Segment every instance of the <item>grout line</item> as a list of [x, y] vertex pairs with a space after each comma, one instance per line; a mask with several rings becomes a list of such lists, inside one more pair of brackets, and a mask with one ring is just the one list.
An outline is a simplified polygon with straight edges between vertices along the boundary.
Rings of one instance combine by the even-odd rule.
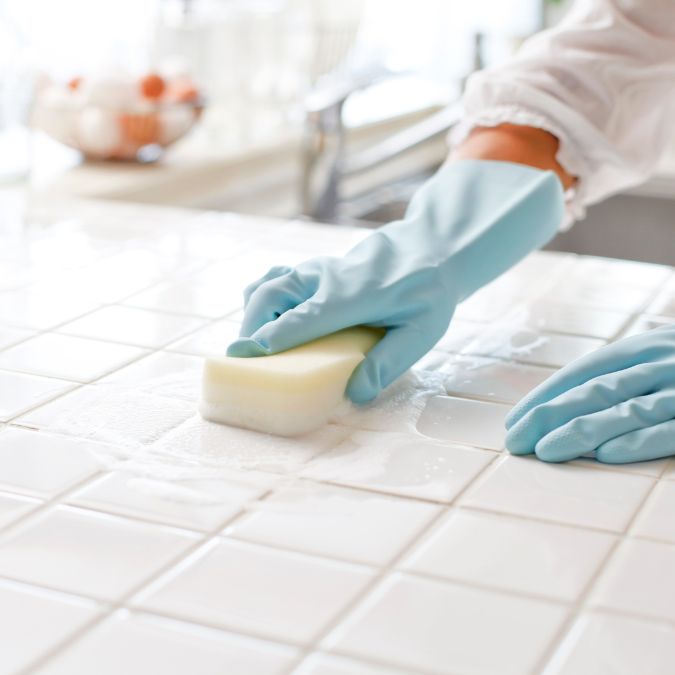
[[532, 675], [540, 675], [545, 672], [547, 665], [554, 657], [556, 652], [563, 643], [565, 637], [583, 611], [589, 610], [589, 602], [592, 592], [601, 576], [606, 572], [619, 547], [626, 540], [627, 535], [635, 521], [659, 483], [657, 478], [646, 493], [621, 533], [612, 544], [591, 577], [585, 585], [576, 602], [571, 608], [567, 618], [556, 633], [554, 637], [549, 643], [549, 647], [538, 662], [536, 668], [532, 671]]
[[[17, 675], [29, 675], [70, 646], [105, 620], [119, 609], [124, 608], [138, 610], [128, 605], [129, 601], [136, 595], [147, 589], [164, 575], [169, 573], [210, 541], [218, 541], [220, 533], [245, 515], [248, 511], [244, 506], [223, 522], [207, 532], [197, 532], [186, 530], [196, 535], [194, 546], [189, 547], [125, 594], [114, 603], [109, 603], [109, 609], [50, 649]], [[291, 482], [298, 479], [298, 474], [313, 457], [297, 466], [295, 473], [289, 476]], [[276, 490], [277, 486], [273, 485], [258, 497], [259, 502], [264, 500]], [[199, 625], [199, 623], [180, 616], [168, 616], [189, 623]], [[270, 642], [269, 637], [251, 633], [250, 636]], [[59, 496], [63, 498], [75, 490], [70, 490]], [[120, 518], [130, 520], [134, 519], [114, 514]], [[336, 441], [336, 445], [347, 438], [348, 436]], [[223, 632], [222, 627], [214, 627]], [[328, 447], [321, 452], [329, 451]]]
[[456, 502], [496, 461], [496, 456], [484, 466], [455, 496], [452, 503], [440, 509], [438, 514], [430, 519], [428, 523], [418, 531], [388, 564], [380, 569], [370, 582], [365, 586], [360, 594], [346, 605], [327, 625], [315, 638], [311, 644], [304, 651], [301, 661], [305, 659], [312, 651], [320, 647], [321, 643], [340, 625], [356, 612], [358, 608], [368, 601], [375, 591], [385, 580], [388, 575], [397, 571], [397, 566], [424, 537], [435, 528], [450, 509], [451, 504]]
[[[187, 529], [189, 533], [196, 535], [193, 544], [182, 551], [115, 600], [106, 602], [108, 609], [41, 655], [16, 675], [28, 675], [34, 672], [48, 661], [71, 646], [82, 637], [103, 622], [119, 609], [125, 608], [132, 609], [128, 605], [129, 601], [135, 596], [175, 568], [214, 538], [217, 531], [227, 526], [227, 521], [225, 525], [219, 524], [219, 528], [215, 528], [206, 532], [196, 533]], [[238, 517], [239, 511], [231, 517], [231, 521]], [[184, 617], [182, 622], [187, 622]], [[100, 603], [101, 599], [95, 599]]]
[[41, 501], [38, 506], [5, 526], [0, 528], [0, 546], [4, 545], [4, 543], [14, 535], [16, 530], [20, 530], [23, 526], [25, 521], [40, 517], [40, 515], [59, 505], [66, 505], [62, 500], [67, 499], [69, 495], [76, 492], [94, 482], [99, 478], [106, 473], [106, 469], [101, 469], [73, 484], [49, 498], [45, 500], [37, 499]]
[[[456, 505], [457, 500], [469, 489], [473, 486], [476, 482], [489, 468], [494, 466], [497, 460], [500, 455], [496, 454], [476, 475], [472, 477], [464, 487], [449, 503], [445, 502], [440, 502], [443, 508], [441, 508], [438, 515], [430, 520], [426, 527], [423, 527], [416, 537], [413, 537], [394, 559], [393, 563], [382, 569], [372, 583], [365, 587], [361, 594], [346, 608], [330, 623], [326, 630], [314, 640], [312, 644], [317, 644], [321, 641], [344, 620], [351, 614], [357, 611], [358, 607], [365, 602], [371, 597], [377, 585], [385, 579], [387, 575], [397, 570], [392, 569], [393, 565], [409, 554], [419, 542], [436, 524], [443, 516], [449, 512], [451, 508], [466, 508], [470, 509], [472, 507], [462, 507]], [[98, 624], [110, 616], [110, 614], [120, 608], [122, 602], [124, 598], [129, 598], [131, 593], [139, 593], [151, 584], [156, 582], [161, 576], [170, 572], [172, 568], [180, 564], [180, 561], [192, 555], [189, 550], [176, 557], [178, 559], [169, 563], [138, 585], [136, 590], [126, 594], [123, 599], [114, 604], [110, 606], [107, 612], [96, 620], [91, 622], [70, 639], [66, 640], [66, 644], [51, 651], [56, 654], [62, 648], [66, 648]], [[197, 532], [202, 544], [196, 543], [193, 552], [197, 551], [199, 547], [205, 545], [211, 540], [218, 536], [224, 536], [221, 532], [246, 515], [248, 509], [244, 508], [232, 515], [231, 519], [220, 525], [215, 534], [206, 534], [202, 532]], [[291, 485], [294, 481], [303, 480], [308, 480], [320, 483], [324, 481], [317, 481], [309, 477], [303, 477], [299, 475], [308, 462], [322, 454], [330, 449], [324, 449], [313, 457], [298, 465], [294, 471], [286, 475]], [[85, 385], [81, 384], [61, 394], [60, 394], [29, 409], [10, 419], [9, 422], [31, 411], [36, 409], [75, 391]], [[163, 348], [160, 347], [156, 348], [152, 348], [152, 351], [142, 355], [135, 359], [86, 384], [92, 384], [101, 378], [106, 377], [111, 373], [122, 369], [140, 360], [149, 356], [153, 353], [160, 353]], [[176, 280], [166, 278], [155, 282], [142, 290], [138, 290], [126, 297], [127, 298], [151, 289], [164, 283], [169, 283]], [[79, 490], [83, 485], [77, 484], [49, 500], [45, 504], [52, 504], [67, 495], [69, 491]], [[13, 529], [15, 524], [22, 522], [28, 518], [40, 513], [44, 509], [41, 507], [30, 512], [10, 525], [10, 529]], [[206, 324], [196, 328], [194, 332], [204, 329], [213, 323], [233, 314], [240, 310], [237, 309], [222, 317], [209, 317], [211, 324]], [[398, 498], [404, 498], [420, 502], [428, 501], [424, 499], [401, 495], [396, 493], [389, 493], [378, 490], [371, 490], [378, 494], [391, 494]], [[283, 483], [279, 485], [273, 485], [271, 489], [261, 495], [259, 499], [264, 500], [266, 499], [279, 489], [283, 487]], [[311, 645], [299, 656], [299, 660], [294, 668], [305, 659], [308, 654], [312, 651]], [[102, 472], [99, 472], [81, 481], [85, 484], [98, 478]], [[630, 528], [638, 514], [644, 506], [644, 502], [637, 510], [626, 529]], [[544, 520], [543, 522], [552, 522], [558, 525], [567, 525], [571, 527], [581, 527], [581, 529], [594, 529], [553, 521], [548, 521]], [[347, 484], [346, 487], [357, 490], [370, 491], [364, 488], [352, 486]], [[524, 517], [514, 514], [506, 514], [502, 512], [496, 512], [500, 515], [505, 515], [518, 518]], [[197, 623], [179, 616], [177, 617], [172, 617], [184, 622]], [[617, 541], [622, 541], [629, 535], [625, 531], [621, 537], [617, 537]], [[600, 566], [598, 575], [602, 572], [609, 556]], [[252, 633], [252, 635], [258, 639], [271, 640], [268, 638]], [[183, 527], [162, 523], [160, 524], [170, 527], [177, 527], [180, 529], [190, 529]], [[102, 306], [89, 311], [82, 316], [86, 316], [100, 309]], [[38, 666], [42, 664], [51, 657], [47, 654]], [[132, 520], [139, 520], [142, 522], [148, 522], [139, 517], [131, 517]], [[125, 515], [115, 514], [118, 517], [129, 519], [131, 518]], [[46, 331], [41, 331], [46, 333], [56, 331], [53, 327]], [[196, 315], [187, 315], [180, 313], [178, 315], [183, 317], [188, 316], [194, 317]], [[317, 554], [308, 554], [304, 552], [299, 552], [305, 555], [313, 555], [318, 558]], [[652, 491], [658, 482], [658, 478], [652, 487]], [[116, 304], [120, 304], [125, 300], [118, 300]], [[77, 319], [69, 319], [66, 323], [69, 323]], [[645, 499], [646, 501], [651, 493], [650, 490]], [[36, 336], [31, 334], [26, 340]], [[490, 589], [503, 592], [503, 589]], [[216, 627], [218, 630], [223, 631], [222, 627]], [[147, 610], [140, 610], [152, 614], [156, 612], [147, 612]], [[611, 610], [619, 614], [620, 610]], [[279, 547], [264, 545], [273, 548], [281, 548]], [[433, 504], [438, 504], [439, 502], [430, 501]], [[329, 481], [325, 481], [327, 484], [334, 484]], [[297, 552], [295, 549], [284, 549]], [[182, 339], [189, 334], [176, 339]], [[345, 440], [350, 436], [348, 435], [342, 440]], [[551, 602], [547, 597], [546, 602]], [[139, 611], [137, 608], [131, 611]], [[517, 595], [523, 596], [522, 592]], [[335, 483], [338, 485], [344, 485], [340, 483]], [[598, 530], [602, 532], [607, 532], [604, 530]], [[14, 426], [21, 426], [19, 423]], [[616, 532], [609, 533], [616, 535]], [[397, 663], [396, 668], [400, 667]], [[531, 520], [537, 520], [535, 517]], [[411, 573], [406, 570], [406, 573]], [[355, 561], [348, 561], [352, 563]], [[238, 631], [231, 631], [235, 633]]]

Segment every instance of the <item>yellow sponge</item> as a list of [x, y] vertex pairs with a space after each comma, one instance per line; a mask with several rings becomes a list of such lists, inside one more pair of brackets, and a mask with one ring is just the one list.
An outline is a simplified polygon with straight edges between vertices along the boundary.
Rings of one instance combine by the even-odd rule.
[[349, 377], [368, 351], [379, 341], [383, 334], [381, 330], [365, 327], [354, 327], [337, 332], [284, 352], [267, 356], [247, 358], [219, 357], [207, 358], [204, 368], [200, 413], [207, 420], [284, 436], [300, 435], [323, 425], [342, 401]]

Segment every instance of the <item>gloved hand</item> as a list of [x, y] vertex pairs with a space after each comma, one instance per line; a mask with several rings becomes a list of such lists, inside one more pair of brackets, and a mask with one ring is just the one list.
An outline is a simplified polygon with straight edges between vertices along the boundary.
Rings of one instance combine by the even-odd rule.
[[511, 453], [521, 455], [535, 452], [541, 460], [556, 462], [571, 460], [594, 451], [597, 461], [615, 464], [653, 459], [675, 454], [675, 326], [668, 326], [618, 341], [583, 357], [563, 368], [534, 390], [513, 408], [506, 421], [508, 431], [506, 445]]
[[246, 309], [239, 339], [227, 348], [229, 356], [250, 357], [279, 352], [344, 328], [361, 324], [387, 328], [386, 334], [351, 376], [346, 394], [356, 404], [368, 402], [432, 348], [446, 331], [457, 303], [502, 273], [531, 251], [543, 245], [556, 233], [563, 214], [563, 191], [556, 174], [513, 163], [478, 160], [457, 160], [446, 165], [415, 194], [403, 219], [380, 228], [341, 258], [325, 257], [305, 261], [294, 268], [276, 267], [245, 290]]

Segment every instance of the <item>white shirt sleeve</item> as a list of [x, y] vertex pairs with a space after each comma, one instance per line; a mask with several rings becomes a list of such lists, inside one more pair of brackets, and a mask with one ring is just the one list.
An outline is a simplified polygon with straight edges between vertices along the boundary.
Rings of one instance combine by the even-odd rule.
[[452, 133], [451, 142], [457, 145], [475, 126], [494, 126], [506, 122], [542, 128], [555, 135], [560, 142], [557, 160], [569, 173], [578, 177], [578, 185], [569, 195], [566, 225], [583, 216], [586, 205], [596, 202], [613, 193], [645, 181], [654, 170], [675, 137], [675, 0], [579, 0], [562, 24], [528, 40], [509, 64], [474, 74], [469, 80], [464, 99], [465, 117]]

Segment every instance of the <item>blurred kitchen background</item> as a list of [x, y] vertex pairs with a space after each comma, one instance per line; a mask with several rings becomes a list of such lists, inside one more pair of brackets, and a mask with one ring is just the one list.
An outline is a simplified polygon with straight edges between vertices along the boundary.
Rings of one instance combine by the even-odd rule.
[[[507, 60], [528, 36], [559, 21], [572, 3], [565, 0], [197, 0], [0, 0], [0, 184], [42, 199], [79, 196], [193, 207], [374, 226], [399, 217], [414, 189], [442, 163], [447, 151], [446, 134], [458, 117], [463, 83], [474, 70]], [[585, 223], [557, 239], [551, 247], [579, 252], [672, 263], [675, 204], [675, 159], [646, 185], [592, 208]], [[132, 147], [133, 159], [101, 159], [116, 154], [100, 146], [98, 154], [83, 142], [87, 135], [97, 142], [109, 136], [96, 107], [121, 108], [125, 84], [158, 72], [166, 82], [188, 82], [192, 99], [143, 101], [123, 123], [141, 145]], [[150, 122], [176, 104], [175, 133], [158, 144]]]

